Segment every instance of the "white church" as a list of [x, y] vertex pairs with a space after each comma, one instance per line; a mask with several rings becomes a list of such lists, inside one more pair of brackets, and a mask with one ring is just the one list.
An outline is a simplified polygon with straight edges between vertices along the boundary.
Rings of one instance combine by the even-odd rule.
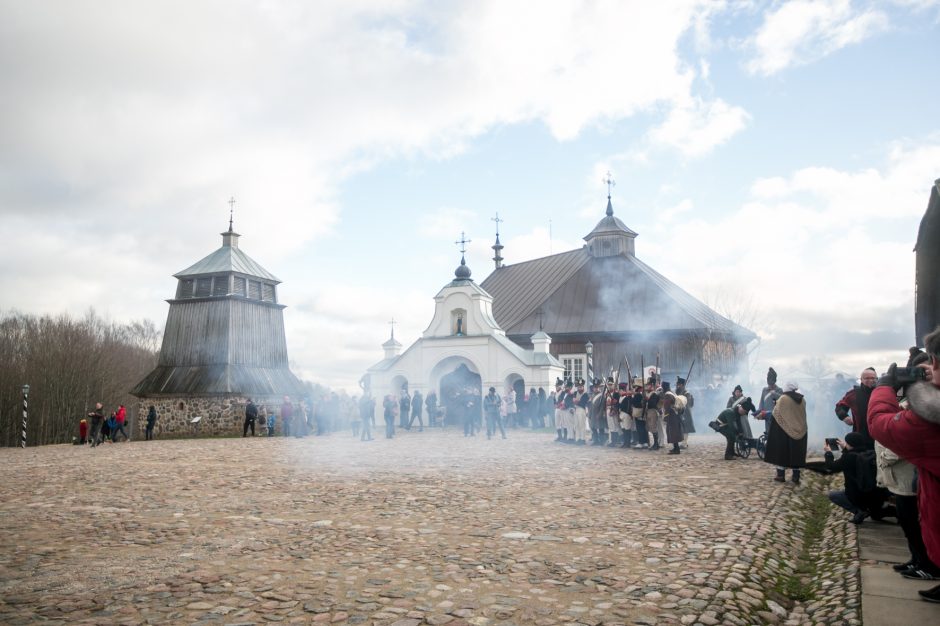
[[443, 287], [435, 297], [435, 313], [429, 325], [420, 338], [402, 353], [402, 344], [392, 336], [383, 346], [386, 357], [368, 369], [365, 379], [374, 397], [380, 397], [386, 394], [399, 395], [404, 388], [411, 392], [418, 390], [425, 396], [432, 390], [437, 393], [441, 405], [445, 407], [455, 398], [467, 395], [483, 395], [489, 387], [495, 387], [500, 394], [511, 387], [517, 390], [543, 387], [548, 393], [565, 371], [562, 365], [549, 351], [551, 337], [541, 330], [531, 335], [532, 349], [524, 349], [506, 337], [492, 314], [493, 297], [471, 279], [471, 273], [463, 255], [453, 280]]

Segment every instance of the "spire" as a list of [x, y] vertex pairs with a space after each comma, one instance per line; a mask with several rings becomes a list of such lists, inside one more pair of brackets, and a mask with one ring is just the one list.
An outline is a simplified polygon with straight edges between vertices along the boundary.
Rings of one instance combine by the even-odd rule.
[[461, 239], [454, 243], [461, 246], [461, 259], [460, 264], [455, 271], [455, 278], [458, 280], [469, 280], [471, 276], [471, 272], [465, 261], [466, 244], [472, 241], [465, 238], [465, 233], [461, 232]]
[[501, 250], [505, 247], [500, 243], [499, 234], [499, 224], [504, 221], [499, 216], [497, 212], [495, 217], [490, 219], [496, 223], [496, 240], [492, 248], [495, 252], [494, 260], [496, 269], [500, 269], [503, 263], [503, 259], [501, 255]]
[[615, 181], [612, 177], [611, 173], [608, 171], [605, 178], [601, 181], [608, 185], [608, 193], [607, 197], [608, 201], [606, 210], [606, 214], [608, 217], [613, 216], [613, 210], [611, 200], [611, 187], [617, 185]]
[[233, 230], [233, 217], [235, 200], [232, 196], [228, 202], [230, 206], [230, 217], [228, 231], [221, 233], [223, 238], [223, 247], [238, 248], [238, 239], [240, 235]]
[[611, 189], [616, 184], [609, 171], [602, 181], [608, 188], [606, 215], [584, 239], [587, 243], [588, 252], [595, 257], [604, 257], [620, 255], [635, 256], [635, 240], [637, 233], [628, 228], [618, 218], [614, 217], [611, 198]]

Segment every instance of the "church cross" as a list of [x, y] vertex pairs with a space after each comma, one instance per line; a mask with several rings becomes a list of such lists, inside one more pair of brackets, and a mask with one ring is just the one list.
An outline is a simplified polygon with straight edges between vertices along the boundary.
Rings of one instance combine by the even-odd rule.
[[499, 224], [505, 221], [499, 217], [498, 212], [497, 212], [495, 217], [490, 219], [496, 223], [496, 235], [498, 238], [499, 234]]
[[539, 331], [543, 331], [543, 320], [544, 312], [541, 307], [536, 310], [536, 316], [538, 320], [539, 326]]
[[391, 338], [394, 339], [394, 326], [396, 322], [393, 317], [388, 323], [391, 327]]
[[230, 205], [230, 217], [229, 232], [233, 232], [233, 217], [235, 201], [233, 195], [228, 202]]
[[611, 187], [617, 185], [615, 181], [612, 177], [611, 173], [608, 171], [605, 177], [602, 181], [604, 183], [608, 186], [608, 198], [612, 197], [611, 196]]
[[462, 230], [461, 235], [461, 239], [455, 242], [454, 241], [455, 245], [460, 245], [460, 250], [463, 256], [466, 250], [466, 244], [471, 242], [471, 240], [465, 238], [465, 233]]

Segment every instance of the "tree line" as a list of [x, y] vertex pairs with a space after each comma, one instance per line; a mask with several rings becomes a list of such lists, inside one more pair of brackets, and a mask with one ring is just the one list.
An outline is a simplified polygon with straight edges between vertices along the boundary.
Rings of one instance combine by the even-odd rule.
[[94, 408], [96, 402], [102, 402], [106, 417], [122, 403], [127, 407], [129, 418], [134, 419], [134, 397], [128, 392], [156, 366], [162, 334], [150, 320], [119, 323], [107, 321], [90, 309], [83, 317], [76, 317], [66, 314], [41, 316], [13, 311], [0, 313], [0, 446], [20, 446], [22, 419], [22, 385], [29, 384], [27, 446], [70, 442], [73, 436], [77, 436], [79, 420]]

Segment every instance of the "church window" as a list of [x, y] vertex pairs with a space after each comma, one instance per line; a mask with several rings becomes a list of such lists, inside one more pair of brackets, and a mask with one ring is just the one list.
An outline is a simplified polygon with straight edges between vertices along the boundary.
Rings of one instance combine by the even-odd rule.
[[261, 298], [261, 283], [257, 281], [248, 281], [248, 298], [258, 300]]
[[578, 355], [560, 355], [559, 358], [564, 368], [564, 378], [574, 381], [584, 377], [584, 367], [586, 356], [582, 354]]
[[211, 278], [199, 278], [196, 282], [196, 288], [195, 297], [208, 297], [211, 292]]
[[245, 296], [247, 292], [246, 279], [241, 277], [234, 277], [233, 290], [233, 294], [241, 296]]
[[179, 284], [177, 296], [178, 299], [189, 298], [193, 297], [193, 287], [194, 281], [191, 279], [180, 280]]
[[266, 283], [263, 283], [263, 295], [262, 299], [267, 302], [274, 302], [274, 285]]
[[228, 294], [229, 291], [228, 286], [229, 277], [225, 276], [218, 276], [213, 278], [213, 296], [224, 296]]

